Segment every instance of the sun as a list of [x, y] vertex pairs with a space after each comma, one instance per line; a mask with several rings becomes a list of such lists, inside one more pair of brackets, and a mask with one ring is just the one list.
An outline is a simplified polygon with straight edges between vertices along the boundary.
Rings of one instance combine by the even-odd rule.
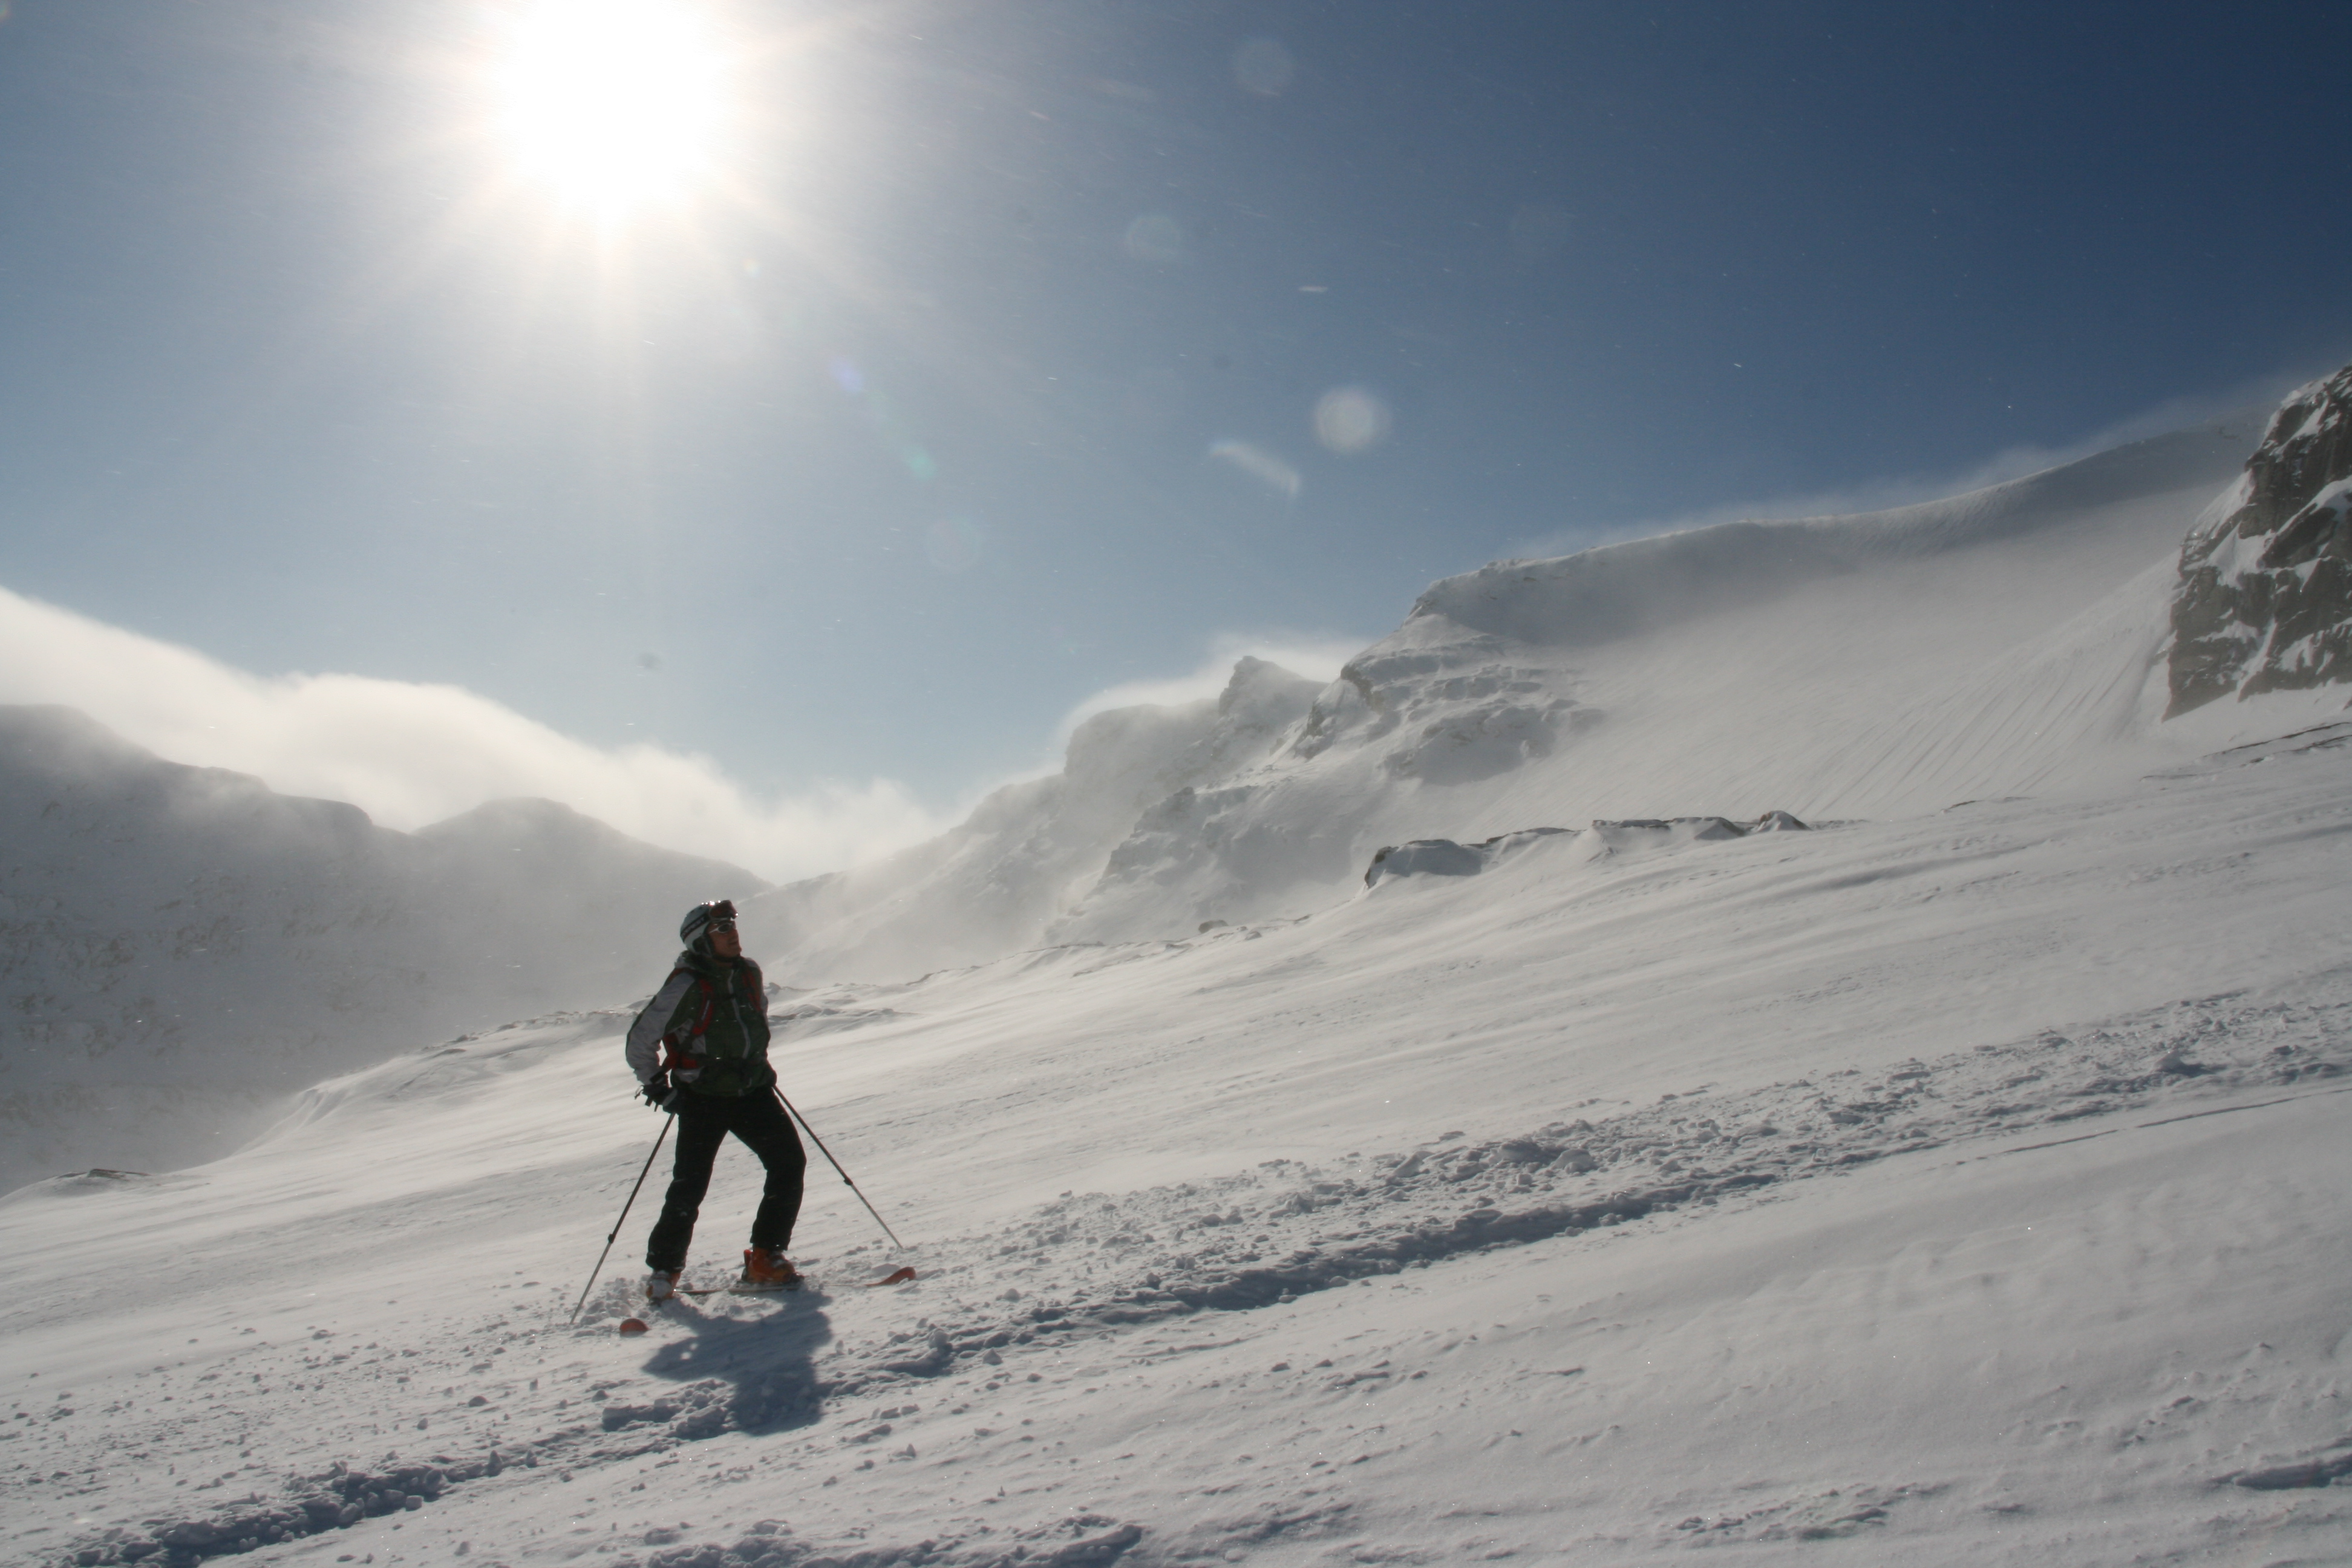
[[724, 112], [725, 56], [706, 17], [680, 0], [532, 0], [510, 19], [495, 77], [503, 137], [523, 174], [568, 201], [611, 214], [656, 199], [686, 194], [709, 175]]

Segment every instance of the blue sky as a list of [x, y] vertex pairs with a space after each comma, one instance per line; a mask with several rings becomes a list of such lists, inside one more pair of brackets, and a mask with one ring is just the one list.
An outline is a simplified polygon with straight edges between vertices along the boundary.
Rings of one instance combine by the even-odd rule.
[[1091, 692], [1194, 669], [1220, 637], [1369, 641], [1439, 574], [1705, 512], [1963, 474], [2013, 448], [2063, 449], [2169, 403], [2234, 399], [2352, 358], [2341, 83], [2352, 18], [2343, 5], [929, 4], [693, 4], [719, 61], [706, 167], [667, 195], [597, 216], [517, 157], [497, 75], [526, 5], [439, 0], [13, 0], [0, 49], [0, 587], [263, 677], [327, 671], [462, 688], [585, 743], [703, 752], [755, 795], [883, 777], [936, 808], [1045, 754], [1058, 720]]

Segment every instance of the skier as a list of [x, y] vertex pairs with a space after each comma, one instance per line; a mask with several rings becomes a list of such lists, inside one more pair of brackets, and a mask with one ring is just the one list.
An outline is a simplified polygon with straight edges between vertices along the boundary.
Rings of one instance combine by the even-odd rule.
[[647, 1244], [647, 1299], [658, 1302], [674, 1294], [717, 1153], [730, 1131], [752, 1151], [766, 1168], [765, 1188], [752, 1224], [738, 1290], [797, 1289], [801, 1278], [784, 1256], [802, 1203], [806, 1155], [774, 1089], [776, 1077], [766, 1058], [769, 1033], [762, 972], [742, 952], [731, 900], [697, 904], [681, 921], [679, 938], [685, 945], [669, 977], [631, 1026], [626, 1037], [626, 1060], [648, 1102], [676, 1114], [677, 1137], [672, 1181]]

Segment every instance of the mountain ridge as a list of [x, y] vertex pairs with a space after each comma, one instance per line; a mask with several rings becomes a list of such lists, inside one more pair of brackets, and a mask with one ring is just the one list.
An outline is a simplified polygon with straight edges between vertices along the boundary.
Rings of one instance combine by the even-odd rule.
[[617, 1000], [648, 989], [668, 956], [677, 914], [702, 897], [751, 895], [767, 886], [747, 871], [638, 843], [555, 802], [497, 801], [411, 836], [377, 826], [356, 805], [278, 794], [248, 774], [165, 762], [73, 709], [0, 706], [0, 1040], [12, 1067], [0, 1096], [0, 1186], [73, 1164], [153, 1169], [224, 1152], [265, 1122], [278, 1100], [316, 1080], [461, 1029], [484, 1027], [593, 994]]
[[[801, 983], [899, 978], [1034, 945], [1172, 938], [1203, 923], [1297, 915], [1349, 897], [1378, 847], [1418, 839], [1469, 840], [1600, 817], [1861, 814], [1930, 810], [1963, 796], [2038, 788], [2122, 766], [2156, 742], [2143, 684], [2165, 637], [2170, 563], [2198, 514], [2242, 466], [2262, 428], [2251, 413], [2129, 444], [1946, 499], [1865, 513], [1717, 524], [1538, 561], [1496, 562], [1431, 584], [1391, 635], [1362, 651], [1254, 755], [1101, 813], [1129, 817], [1095, 873], [1025, 853], [1020, 799], [1008, 791], [988, 806], [993, 887], [1028, 887], [1024, 919], [960, 929], [958, 879], [925, 872], [944, 839], [901, 855], [890, 897], [913, 924], [892, 932], [864, 869], [778, 890], [758, 910], [825, 907], [836, 922], [816, 941], [799, 920], [776, 931], [780, 970]], [[1899, 686], [1911, 719], [1865, 719], [1859, 738], [1778, 694], [1812, 687], [1825, 676], [1855, 713], [1875, 713], [1881, 687]], [[1743, 708], [1758, 717], [1736, 736], [1722, 721]], [[1085, 792], [1083, 774], [1069, 773], [1058, 788]]]

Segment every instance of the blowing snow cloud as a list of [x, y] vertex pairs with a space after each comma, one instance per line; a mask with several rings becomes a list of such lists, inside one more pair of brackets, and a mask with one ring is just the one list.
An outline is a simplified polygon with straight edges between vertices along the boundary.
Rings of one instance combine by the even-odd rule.
[[607, 749], [583, 742], [463, 688], [338, 674], [257, 677], [199, 654], [0, 589], [0, 703], [60, 703], [81, 710], [129, 739], [173, 761], [251, 773], [281, 792], [351, 801], [386, 826], [411, 830], [501, 796], [551, 797], [647, 842], [738, 862], [774, 880], [805, 876], [873, 858], [929, 836], [945, 825], [893, 780], [828, 784], [764, 801], [725, 774], [712, 759], [643, 744]]

